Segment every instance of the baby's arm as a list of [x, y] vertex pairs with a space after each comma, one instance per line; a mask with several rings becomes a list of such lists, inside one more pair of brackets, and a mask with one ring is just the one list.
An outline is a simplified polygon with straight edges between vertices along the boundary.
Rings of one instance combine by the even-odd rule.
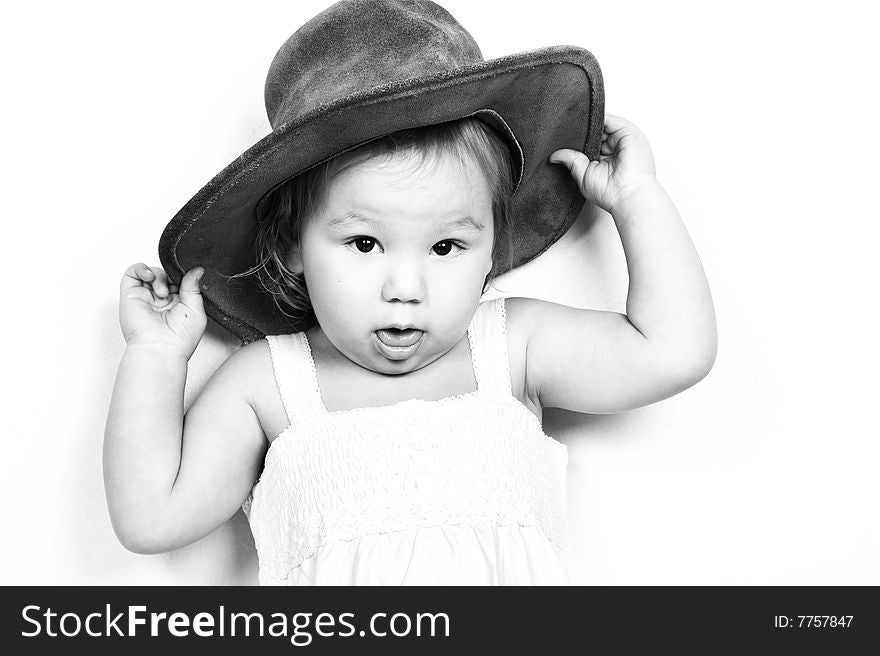
[[526, 299], [511, 299], [507, 308], [512, 339], [526, 349], [527, 392], [537, 405], [594, 413], [610, 413], [645, 405], [676, 394], [702, 379], [713, 366], [717, 347], [716, 325], [712, 299], [700, 259], [673, 203], [655, 178], [653, 155], [647, 141], [638, 128], [623, 119], [607, 115], [600, 159], [592, 161], [577, 151], [565, 150], [554, 152], [549, 161], [567, 165], [586, 199], [612, 214], [624, 247], [629, 275], [626, 314], [577, 309]]
[[183, 398], [187, 363], [207, 324], [198, 287], [201, 270], [195, 269], [185, 274], [179, 291], [168, 283], [163, 271], [140, 264], [130, 267], [123, 278], [120, 297], [120, 322], [127, 345], [117, 375], [106, 428], [104, 447], [105, 488], [112, 524], [123, 546], [140, 553], [154, 553], [178, 548], [210, 533], [235, 513], [259, 473], [267, 444], [249, 398], [254, 360], [260, 355], [255, 348], [238, 350], [214, 375], [183, 420]]

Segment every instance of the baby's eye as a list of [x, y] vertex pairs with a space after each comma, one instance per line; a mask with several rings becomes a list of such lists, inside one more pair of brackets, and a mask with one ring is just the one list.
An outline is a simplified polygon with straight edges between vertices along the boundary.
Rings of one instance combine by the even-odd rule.
[[458, 252], [464, 249], [456, 242], [449, 240], [444, 240], [436, 243], [431, 249], [439, 256], [446, 256], [453, 252]]
[[358, 251], [365, 254], [373, 251], [378, 245], [376, 240], [370, 237], [363, 236], [352, 239], [348, 242], [349, 246], [353, 244]]

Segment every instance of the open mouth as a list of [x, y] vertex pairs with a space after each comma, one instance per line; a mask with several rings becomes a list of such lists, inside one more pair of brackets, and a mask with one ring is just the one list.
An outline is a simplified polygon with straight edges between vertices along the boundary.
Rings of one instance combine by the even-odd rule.
[[376, 341], [379, 351], [386, 357], [393, 360], [400, 360], [408, 358], [416, 352], [420, 346], [425, 332], [414, 328], [401, 329], [388, 327], [375, 331]]

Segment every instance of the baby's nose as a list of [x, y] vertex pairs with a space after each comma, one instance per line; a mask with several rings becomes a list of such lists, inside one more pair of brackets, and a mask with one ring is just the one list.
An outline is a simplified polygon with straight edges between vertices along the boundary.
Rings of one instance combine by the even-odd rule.
[[421, 267], [416, 262], [404, 261], [390, 268], [386, 276], [382, 291], [383, 299], [388, 302], [420, 302], [425, 299], [426, 292], [425, 277]]

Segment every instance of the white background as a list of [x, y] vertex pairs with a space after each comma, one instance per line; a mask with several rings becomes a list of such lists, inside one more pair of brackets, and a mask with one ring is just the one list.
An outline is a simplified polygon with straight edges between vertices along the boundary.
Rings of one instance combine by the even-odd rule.
[[[880, 584], [877, 385], [878, 138], [876, 19], [861, 1], [828, 3], [748, 1], [729, 3], [542, 0], [538, 2], [447, 0], [443, 4], [472, 32], [488, 58], [548, 45], [575, 44], [593, 51], [604, 71], [607, 111], [628, 117], [643, 129], [654, 148], [660, 180], [676, 202], [703, 259], [716, 304], [721, 346], [709, 378], [673, 399], [625, 415], [593, 417], [550, 411], [545, 430], [570, 446], [570, 515], [584, 584]], [[0, 41], [2, 67], [3, 297], [2, 498], [5, 506], [0, 571], [1, 584], [253, 583], [256, 569], [252, 541], [241, 515], [201, 543], [161, 556], [134, 556], [118, 545], [108, 521], [101, 474], [102, 431], [115, 372], [123, 347], [116, 319], [118, 279], [129, 262], [158, 263], [155, 244], [165, 223], [212, 176], [269, 130], [261, 100], [264, 75], [277, 48], [295, 28], [327, 4], [325, 2], [18, 3], [5, 13]], [[625, 266], [612, 223], [580, 223], [548, 254], [504, 281], [506, 295], [536, 295], [560, 302], [621, 310], [626, 296]], [[190, 397], [231, 348], [231, 341], [212, 331], [191, 363]]]

